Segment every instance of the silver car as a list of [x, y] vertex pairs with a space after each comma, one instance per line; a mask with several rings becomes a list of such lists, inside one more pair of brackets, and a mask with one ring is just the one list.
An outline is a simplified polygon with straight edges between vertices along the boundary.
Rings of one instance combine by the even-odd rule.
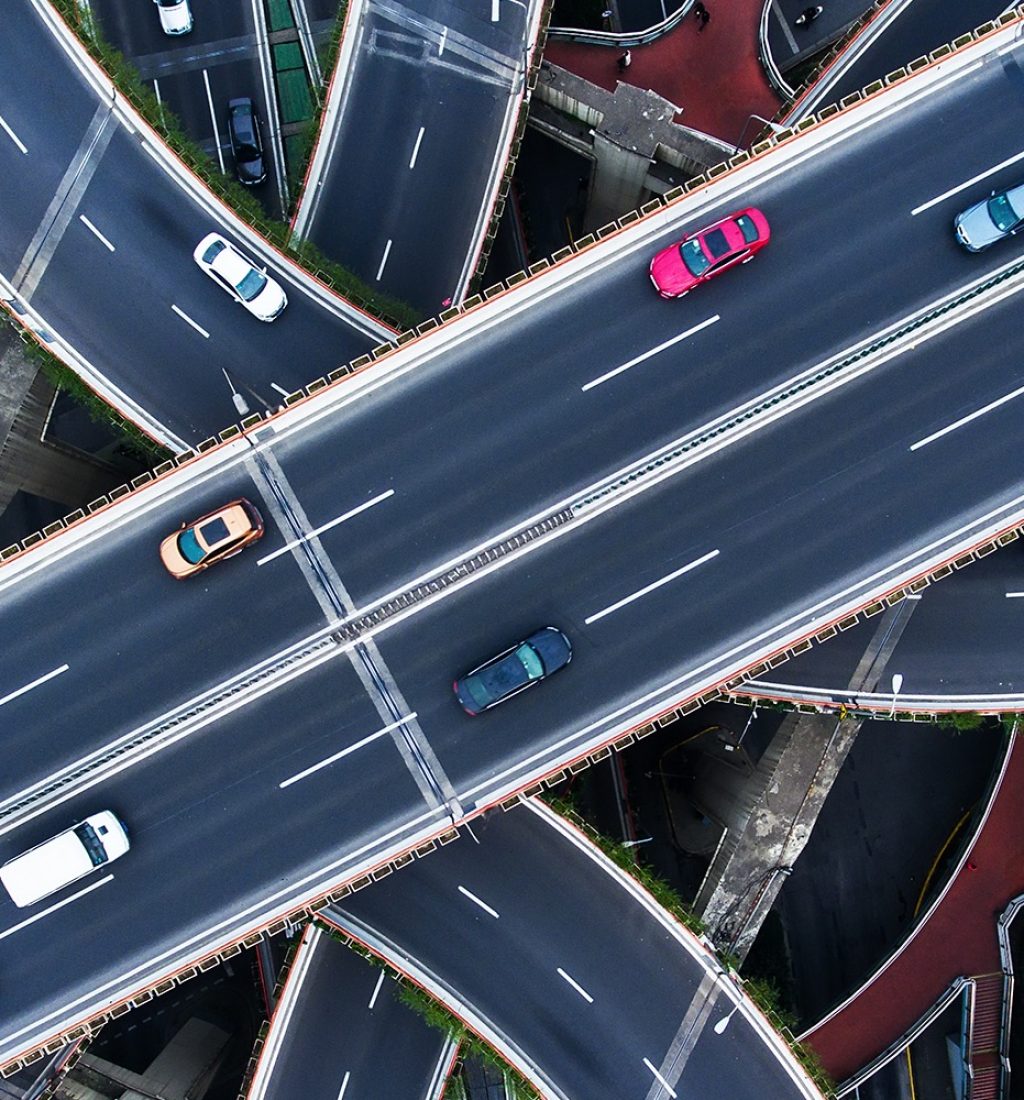
[[1004, 191], [995, 192], [988, 198], [966, 209], [956, 217], [954, 223], [957, 240], [970, 252], [981, 252], [1000, 240], [1015, 234], [1024, 226], [1024, 183]]

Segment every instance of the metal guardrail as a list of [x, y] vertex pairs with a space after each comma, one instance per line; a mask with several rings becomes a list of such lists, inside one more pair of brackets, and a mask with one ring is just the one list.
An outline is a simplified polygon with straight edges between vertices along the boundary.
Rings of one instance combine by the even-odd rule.
[[908, 320], [838, 360], [828, 363], [818, 370], [801, 375], [765, 395], [761, 400], [744, 407], [733, 416], [723, 420], [671, 447], [654, 455], [573, 502], [572, 509], [575, 517], [610, 496], [627, 488], [713, 442], [811, 389], [874, 356], [986, 293], [1005, 281], [1024, 273], [1024, 260], [1002, 270], [992, 277], [952, 296], [939, 304], [911, 316]]
[[584, 28], [568, 28], [550, 27], [548, 33], [549, 39], [579, 44], [616, 48], [639, 46], [651, 43], [675, 28], [689, 13], [695, 0], [683, 0], [682, 6], [661, 22], [641, 31], [618, 32], [589, 30]]

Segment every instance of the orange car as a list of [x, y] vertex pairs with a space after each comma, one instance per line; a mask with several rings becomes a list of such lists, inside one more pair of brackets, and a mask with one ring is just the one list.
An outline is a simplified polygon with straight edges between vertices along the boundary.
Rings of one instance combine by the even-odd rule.
[[160, 559], [171, 575], [180, 580], [189, 577], [224, 559], [232, 556], [260, 538], [264, 530], [263, 520], [256, 508], [246, 499], [238, 499], [190, 523], [183, 524], [180, 530], [164, 539], [160, 547]]

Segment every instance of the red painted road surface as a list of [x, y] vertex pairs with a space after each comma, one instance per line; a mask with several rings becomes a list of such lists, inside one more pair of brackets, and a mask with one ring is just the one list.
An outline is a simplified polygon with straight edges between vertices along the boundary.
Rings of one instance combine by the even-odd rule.
[[[612, 92], [619, 81], [654, 91], [684, 111], [675, 120], [735, 146], [752, 112], [771, 120], [781, 104], [764, 74], [757, 55], [757, 39], [762, 0], [706, 0], [711, 19], [702, 33], [697, 20], [691, 13], [676, 28], [654, 43], [631, 49], [632, 64], [621, 74], [616, 63], [623, 49], [549, 42], [545, 51], [545, 59]], [[754, 120], [747, 130], [745, 145], [753, 137], [759, 124]]]
[[1024, 739], [1018, 735], [992, 810], [975, 844], [942, 901], [899, 957], [843, 1010], [803, 1037], [819, 1054], [827, 1070], [837, 1082], [846, 1079], [877, 1056], [919, 1019], [956, 978], [992, 973], [1000, 968], [996, 921], [1009, 902], [1024, 889]]

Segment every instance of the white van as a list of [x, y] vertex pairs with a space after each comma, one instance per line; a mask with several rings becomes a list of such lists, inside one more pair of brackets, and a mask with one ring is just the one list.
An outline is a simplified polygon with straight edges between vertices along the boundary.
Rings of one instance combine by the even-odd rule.
[[123, 825], [111, 811], [104, 811], [90, 816], [80, 823], [49, 839], [0, 866], [0, 879], [17, 907], [29, 906], [81, 878], [98, 867], [113, 861], [129, 850], [129, 840]]

